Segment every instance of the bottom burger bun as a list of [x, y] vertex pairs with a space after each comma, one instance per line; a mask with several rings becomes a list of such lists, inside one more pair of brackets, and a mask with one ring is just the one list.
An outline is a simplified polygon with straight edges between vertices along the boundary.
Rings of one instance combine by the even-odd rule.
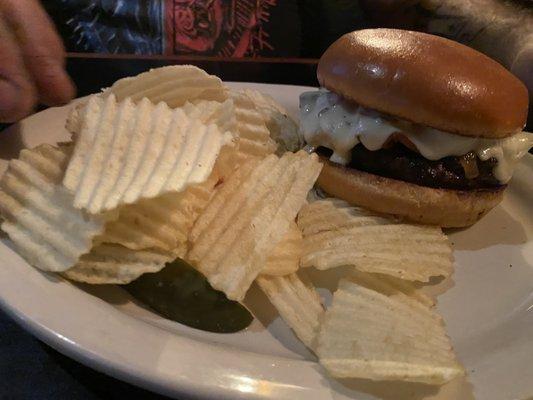
[[471, 190], [456, 190], [432, 188], [380, 176], [335, 164], [322, 157], [324, 166], [317, 182], [322, 189], [330, 195], [344, 200], [352, 204], [364, 207], [377, 212], [391, 214], [403, 219], [424, 224], [437, 225], [443, 227], [466, 227], [475, 223], [493, 208], [501, 202], [506, 185], [493, 189]]

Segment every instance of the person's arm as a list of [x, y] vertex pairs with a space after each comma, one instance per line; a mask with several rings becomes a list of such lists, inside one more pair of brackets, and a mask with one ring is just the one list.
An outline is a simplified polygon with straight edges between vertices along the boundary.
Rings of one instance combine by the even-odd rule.
[[456, 0], [432, 0], [426, 2], [426, 10], [433, 16], [428, 20], [427, 27], [428, 32], [450, 37], [477, 49], [500, 62], [523, 81], [531, 92], [533, 88], [533, 71], [531, 67], [533, 60], [533, 9], [519, 5], [520, 1], [510, 2], [504, 2], [500, 0], [474, 0], [470, 1]]
[[498, 61], [525, 83], [530, 93], [530, 110], [528, 126], [533, 125], [533, 7], [525, 0], [503, 1], [499, 0], [361, 0], [368, 14], [377, 25], [424, 31], [446, 37], [465, 44], [478, 50]]
[[30, 113], [38, 102], [51, 106], [64, 104], [74, 97], [75, 89], [73, 84], [65, 71], [65, 53], [61, 40], [49, 18], [37, 0], [0, 0], [0, 122], [13, 122], [22, 118]]

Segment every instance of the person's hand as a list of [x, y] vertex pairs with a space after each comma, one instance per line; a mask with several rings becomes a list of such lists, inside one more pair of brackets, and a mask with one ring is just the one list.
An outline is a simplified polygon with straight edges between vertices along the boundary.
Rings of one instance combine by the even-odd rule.
[[0, 122], [13, 122], [22, 118], [30, 113], [38, 102], [51, 106], [64, 104], [74, 97], [75, 89], [73, 84], [65, 71], [65, 51], [61, 40], [48, 16], [37, 0], [0, 0]]

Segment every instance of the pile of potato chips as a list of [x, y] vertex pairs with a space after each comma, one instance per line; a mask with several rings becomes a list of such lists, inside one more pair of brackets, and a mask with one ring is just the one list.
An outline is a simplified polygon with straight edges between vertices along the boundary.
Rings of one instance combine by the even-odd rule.
[[[68, 279], [95, 284], [129, 283], [145, 273], [156, 272], [178, 256], [184, 259], [205, 275], [212, 286], [240, 302], [255, 281], [301, 341], [317, 355], [320, 362], [333, 377], [354, 377], [378, 380], [399, 380], [440, 384], [464, 373], [453, 352], [440, 317], [434, 311], [434, 301], [419, 288], [435, 276], [449, 277], [453, 270], [452, 250], [440, 228], [407, 224], [349, 205], [337, 199], [312, 199], [309, 195], [322, 168], [317, 156], [300, 150], [303, 144], [296, 125], [273, 99], [254, 90], [231, 91], [220, 79], [192, 66], [173, 66], [154, 70], [119, 81], [102, 93], [91, 96], [72, 110], [66, 125], [72, 135], [71, 143], [23, 150], [0, 181], [0, 211], [4, 220], [1, 225], [22, 257], [40, 270], [60, 273]], [[328, 309], [303, 269], [311, 267], [321, 270], [348, 266]]]

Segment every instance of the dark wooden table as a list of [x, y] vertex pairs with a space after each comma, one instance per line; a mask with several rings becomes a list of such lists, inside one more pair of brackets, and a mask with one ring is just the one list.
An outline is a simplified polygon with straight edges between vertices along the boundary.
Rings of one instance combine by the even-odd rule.
[[100, 88], [109, 86], [118, 79], [127, 76], [135, 75], [149, 69], [174, 64], [193, 64], [226, 81], [258, 82], [317, 86], [316, 73], [317, 59], [273, 59], [269, 58], [253, 59], [238, 59], [211, 57], [177, 57], [149, 56], [139, 57], [127, 55], [117, 56], [106, 56], [90, 54], [69, 54], [68, 70], [78, 86], [78, 95], [82, 96], [92, 93]]
[[[34, 400], [136, 399], [166, 399], [94, 371], [62, 355], [25, 332], [0, 310], [0, 400]], [[316, 68], [316, 60], [263, 59], [259, 60], [240, 60], [205, 58], [189, 58], [177, 57], [173, 58], [153, 57], [109, 56], [81, 55], [70, 55], [68, 62], [68, 69], [77, 86], [79, 96], [87, 95], [111, 84], [117, 79], [156, 67], [172, 64], [193, 64], [219, 76], [224, 80], [278, 83], [306, 85], [316, 86], [315, 72]]]

